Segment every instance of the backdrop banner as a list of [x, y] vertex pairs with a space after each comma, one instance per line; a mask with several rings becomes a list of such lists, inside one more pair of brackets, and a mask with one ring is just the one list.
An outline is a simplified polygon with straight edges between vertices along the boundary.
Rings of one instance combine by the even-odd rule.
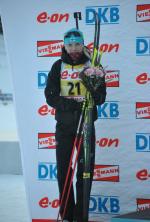
[[90, 201], [89, 213], [90, 221], [94, 221], [109, 222], [113, 216], [133, 211], [139, 211], [150, 207], [150, 102], [150, 7], [150, 0], [108, 0], [95, 0], [91, 1], [83, 0], [67, 0], [62, 2], [61, 0], [41, 1], [29, 0], [25, 1], [15, 0], [11, 2], [8, 0], [0, 0], [1, 13], [4, 32], [4, 37], [6, 45], [13, 78], [13, 84], [15, 92], [15, 98], [16, 113], [22, 157], [23, 168], [31, 222], [47, 222], [56, 221], [58, 210], [58, 193], [55, 151], [55, 110], [47, 105], [44, 96], [44, 90], [49, 70], [54, 62], [60, 58], [63, 41], [63, 34], [69, 29], [75, 27], [75, 20], [73, 16], [74, 12], [82, 12], [82, 19], [79, 23], [79, 28], [83, 31], [85, 38], [85, 44], [91, 49], [93, 48], [94, 30], [94, 22], [93, 11], [97, 11], [101, 21], [100, 48], [103, 52], [102, 60], [102, 64], [107, 71], [106, 80], [110, 80], [107, 84], [107, 97], [106, 101], [102, 106], [98, 106], [98, 119], [95, 124], [96, 128], [96, 155], [94, 177]]

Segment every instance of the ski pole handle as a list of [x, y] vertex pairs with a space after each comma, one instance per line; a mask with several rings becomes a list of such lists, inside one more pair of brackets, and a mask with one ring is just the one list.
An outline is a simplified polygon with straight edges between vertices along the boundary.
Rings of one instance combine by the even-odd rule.
[[81, 20], [82, 20], [81, 13], [82, 12], [74, 12], [74, 17], [76, 21], [76, 28], [79, 29], [79, 26], [78, 21]]

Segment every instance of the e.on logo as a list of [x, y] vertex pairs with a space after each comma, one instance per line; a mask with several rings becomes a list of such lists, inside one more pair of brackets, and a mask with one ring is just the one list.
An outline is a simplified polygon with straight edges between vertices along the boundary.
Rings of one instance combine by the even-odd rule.
[[136, 82], [139, 84], [145, 85], [146, 84], [150, 81], [150, 75], [148, 73], [144, 72], [145, 73], [142, 73], [136, 77]]
[[[109, 52], [118, 52], [119, 50], [119, 43], [112, 44], [104, 43], [105, 44], [101, 44], [99, 48], [99, 51], [111, 53]], [[92, 42], [88, 44], [87, 47], [92, 51], [93, 51], [94, 43]]]
[[49, 207], [54, 208], [58, 208], [59, 206], [59, 199], [49, 200], [49, 198], [47, 197], [42, 198], [39, 202], [39, 206], [43, 208], [48, 208]]
[[55, 113], [55, 109], [50, 107], [49, 106], [45, 104], [46, 105], [41, 106], [38, 110], [38, 114], [42, 116], [46, 116], [48, 114], [53, 115], [54, 117]]
[[136, 177], [140, 180], [145, 180], [150, 179], [150, 174], [147, 169], [142, 169], [144, 170], [139, 170], [141, 171], [137, 172]]
[[42, 23], [50, 22], [51, 23], [58, 23], [65, 22], [67, 23], [69, 19], [69, 13], [65, 13], [63, 14], [59, 13], [49, 14], [46, 12], [41, 12], [37, 17], [37, 22]]
[[99, 147], [104, 148], [106, 148], [111, 147], [109, 148], [114, 147], [118, 147], [119, 143], [119, 139], [117, 138], [114, 139], [110, 138], [104, 138], [106, 137], [102, 138], [96, 141], [96, 143]]

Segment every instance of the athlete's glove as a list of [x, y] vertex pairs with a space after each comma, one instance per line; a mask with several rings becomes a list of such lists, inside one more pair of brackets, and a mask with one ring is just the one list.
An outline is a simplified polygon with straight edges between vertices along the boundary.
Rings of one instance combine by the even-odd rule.
[[104, 83], [105, 71], [102, 67], [87, 67], [83, 69], [84, 70], [80, 72], [79, 77], [82, 81], [82, 82], [87, 89], [92, 93], [92, 92], [96, 91], [97, 88]]

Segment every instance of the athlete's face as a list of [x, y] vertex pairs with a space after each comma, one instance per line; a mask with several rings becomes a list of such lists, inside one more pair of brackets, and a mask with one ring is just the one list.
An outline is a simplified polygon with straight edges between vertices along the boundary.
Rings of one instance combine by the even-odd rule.
[[77, 60], [81, 57], [83, 50], [83, 44], [77, 43], [69, 43], [71, 44], [67, 44], [66, 43], [65, 48], [67, 52], [70, 56], [72, 59], [73, 60]]

